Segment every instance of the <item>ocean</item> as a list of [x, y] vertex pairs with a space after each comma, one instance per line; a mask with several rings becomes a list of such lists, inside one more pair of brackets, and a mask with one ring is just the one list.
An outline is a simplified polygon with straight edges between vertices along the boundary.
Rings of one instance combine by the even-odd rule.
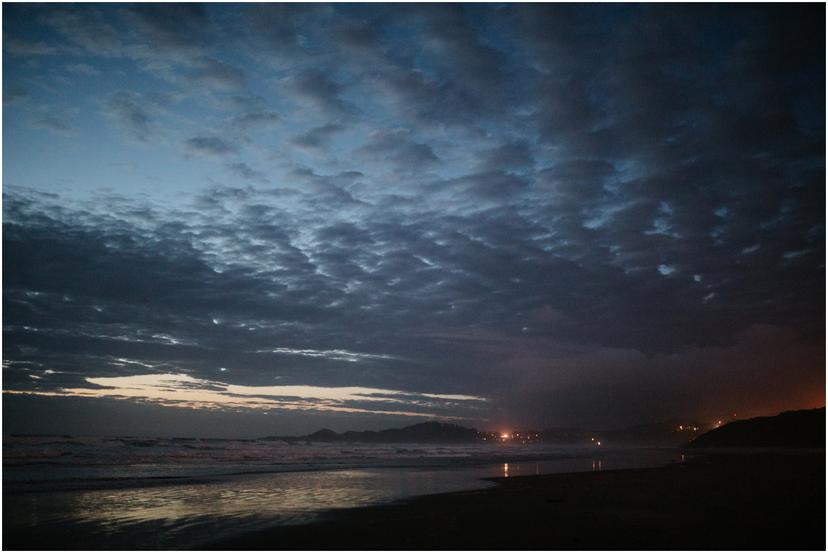
[[3, 545], [44, 541], [68, 549], [192, 549], [206, 546], [214, 541], [277, 525], [300, 524], [335, 515], [335, 510], [398, 501], [415, 496], [480, 488], [496, 484], [485, 478], [658, 466], [682, 460], [674, 449], [565, 447], [537, 444], [367, 444], [171, 438], [38, 436], [5, 438], [3, 445]]

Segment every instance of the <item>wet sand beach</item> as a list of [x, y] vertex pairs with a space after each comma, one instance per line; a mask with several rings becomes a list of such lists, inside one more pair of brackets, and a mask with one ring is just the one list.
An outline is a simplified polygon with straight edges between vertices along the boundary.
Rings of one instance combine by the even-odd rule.
[[482, 490], [428, 496], [390, 505], [331, 512], [325, 521], [306, 525], [274, 528], [214, 544], [215, 549], [794, 549], [821, 550], [825, 548], [825, 451], [803, 453], [721, 454], [660, 468], [504, 478], [496, 479], [500, 486]]

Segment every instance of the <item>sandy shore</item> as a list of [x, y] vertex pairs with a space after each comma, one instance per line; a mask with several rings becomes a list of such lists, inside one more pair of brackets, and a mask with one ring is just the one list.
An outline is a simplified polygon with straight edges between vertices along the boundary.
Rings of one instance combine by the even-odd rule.
[[716, 455], [685, 464], [661, 468], [497, 479], [500, 485], [492, 489], [421, 497], [404, 503], [336, 512], [322, 522], [307, 525], [275, 528], [215, 544], [218, 549], [795, 549], [825, 550], [825, 452], [797, 454]]

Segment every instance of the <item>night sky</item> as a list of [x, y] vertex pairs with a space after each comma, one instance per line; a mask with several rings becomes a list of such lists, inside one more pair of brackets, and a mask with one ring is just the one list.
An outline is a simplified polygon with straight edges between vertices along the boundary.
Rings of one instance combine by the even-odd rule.
[[825, 5], [413, 5], [285, 4], [3, 5], [3, 431], [8, 432], [229, 436], [390, 427], [437, 419], [483, 428], [574, 426], [613, 427], [680, 417], [750, 416], [825, 404]]

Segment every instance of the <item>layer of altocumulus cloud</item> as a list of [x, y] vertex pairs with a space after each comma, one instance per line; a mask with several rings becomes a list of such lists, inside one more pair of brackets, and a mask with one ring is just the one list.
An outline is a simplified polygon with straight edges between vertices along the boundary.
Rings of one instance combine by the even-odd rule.
[[352, 362], [356, 362], [367, 359], [393, 359], [393, 356], [382, 354], [371, 354], [355, 352], [340, 349], [330, 350], [296, 349], [280, 347], [280, 348], [257, 350], [257, 353], [268, 353], [292, 355], [296, 355], [310, 357], [315, 357]]
[[[167, 372], [242, 385], [360, 386], [488, 397], [486, 407], [499, 417], [522, 416], [543, 423], [580, 422], [599, 411], [605, 423], [641, 418], [643, 411], [687, 413], [726, 404], [775, 401], [767, 392], [776, 389], [793, 406], [824, 381], [824, 191], [824, 8], [820, 6], [703, 6], [437, 5], [191, 5], [91, 6], [11, 5], [4, 13], [4, 272], [4, 384], [12, 389], [49, 391], [83, 386], [88, 378]], [[734, 352], [759, 328], [771, 328], [761, 369], [734, 368]]]
[[486, 402], [486, 398], [462, 395], [415, 393], [375, 388], [352, 387], [284, 386], [245, 386], [201, 379], [182, 374], [146, 374], [123, 377], [85, 378], [86, 382], [94, 387], [63, 388], [50, 391], [27, 391], [5, 390], [5, 393], [50, 396], [129, 399], [157, 403], [166, 406], [197, 409], [234, 409], [322, 411], [430, 418], [461, 419], [443, 411], [448, 407], [456, 406], [457, 402]]

